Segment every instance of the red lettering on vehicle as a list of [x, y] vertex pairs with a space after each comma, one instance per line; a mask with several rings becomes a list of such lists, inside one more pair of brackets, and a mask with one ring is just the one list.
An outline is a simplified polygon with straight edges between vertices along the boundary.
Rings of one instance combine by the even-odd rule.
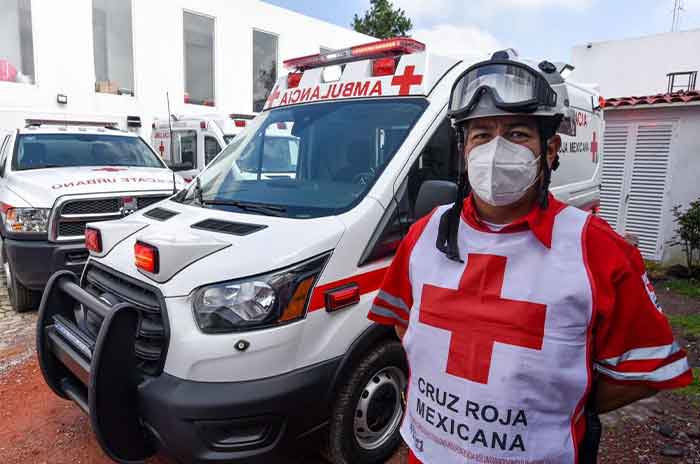
[[382, 95], [382, 82], [380, 81], [376, 81], [371, 91], [369, 96], [374, 96], [376, 92], [377, 97]]
[[358, 97], [367, 95], [369, 88], [370, 82], [367, 81], [363, 83], [361, 82], [356, 82], [354, 86], [353, 96]]

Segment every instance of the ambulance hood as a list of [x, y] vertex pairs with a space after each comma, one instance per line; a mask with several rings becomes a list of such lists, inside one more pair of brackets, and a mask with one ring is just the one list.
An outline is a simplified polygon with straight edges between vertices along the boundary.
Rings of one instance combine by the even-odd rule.
[[[239, 213], [186, 205], [167, 200], [156, 207], [137, 212], [122, 220], [95, 223], [91, 225], [101, 231], [103, 251], [99, 256], [91, 258], [132, 277], [158, 286], [165, 297], [183, 296], [203, 285], [262, 274], [281, 269], [334, 249], [337, 245], [345, 228], [342, 222], [335, 216], [312, 219], [299, 219]], [[137, 241], [157, 247], [159, 256], [159, 273], [151, 274], [138, 270], [134, 264], [134, 246]], [[148, 217], [149, 211], [157, 208], [164, 209], [175, 215], [164, 220], [156, 220]], [[219, 229], [227, 225], [235, 230], [224, 232]]]
[[[145, 191], [173, 191], [173, 176], [171, 171], [164, 168], [92, 166], [88, 167], [54, 168], [30, 170], [15, 172], [7, 179], [8, 187], [32, 206], [37, 207], [51, 207], [57, 198], [66, 195], [78, 195], [123, 192], [135, 193]], [[185, 184], [179, 176], [175, 176], [179, 188], [183, 188]]]

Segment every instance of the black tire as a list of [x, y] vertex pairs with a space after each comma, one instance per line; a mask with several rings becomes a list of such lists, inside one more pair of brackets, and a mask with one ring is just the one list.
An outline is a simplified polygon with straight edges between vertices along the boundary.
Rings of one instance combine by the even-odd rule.
[[[369, 402], [365, 399], [361, 404], [360, 397], [367, 398], [369, 394], [364, 388], [379, 384], [378, 375], [388, 379], [393, 376], [398, 384], [402, 383], [401, 390], [405, 389], [407, 374], [407, 364], [404, 352], [400, 342], [388, 339], [373, 347], [353, 368], [345, 382], [339, 387], [332, 409], [327, 440], [322, 454], [333, 464], [367, 464], [384, 463], [396, 450], [402, 441], [399, 430], [403, 414], [403, 404], [400, 392], [398, 399], [398, 424], [393, 412], [384, 429], [386, 436], [376, 448], [368, 449], [367, 444], [361, 444], [356, 427], [355, 417], [362, 405]], [[384, 390], [374, 390], [378, 405], [393, 402], [393, 385], [390, 381], [381, 385]], [[387, 397], [392, 397], [389, 401], [382, 402]], [[388, 411], [394, 408], [388, 407], [383, 410]], [[365, 420], [370, 421], [368, 413]], [[398, 382], [400, 376], [403, 382]]]
[[[26, 312], [37, 308], [40, 301], [40, 293], [26, 288], [16, 279], [14, 271], [12, 269], [12, 263], [7, 262], [10, 270], [10, 275], [5, 276], [10, 303], [15, 312], [20, 313]], [[5, 264], [6, 256], [3, 249], [3, 264]]]

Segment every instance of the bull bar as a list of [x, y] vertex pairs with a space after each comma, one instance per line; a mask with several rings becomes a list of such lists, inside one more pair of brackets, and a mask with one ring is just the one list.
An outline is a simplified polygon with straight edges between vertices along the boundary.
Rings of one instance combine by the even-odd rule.
[[[72, 401], [89, 416], [93, 430], [101, 447], [110, 458], [121, 463], [135, 463], [140, 462], [155, 453], [155, 443], [139, 418], [137, 392], [139, 383], [134, 346], [134, 337], [139, 321], [138, 310], [126, 301], [111, 307], [79, 286], [78, 277], [71, 271], [59, 271], [50, 278], [42, 297], [37, 321], [36, 342], [39, 365], [45, 381], [58, 396]], [[81, 305], [103, 318], [96, 340], [80, 328], [75, 315], [76, 305]]]

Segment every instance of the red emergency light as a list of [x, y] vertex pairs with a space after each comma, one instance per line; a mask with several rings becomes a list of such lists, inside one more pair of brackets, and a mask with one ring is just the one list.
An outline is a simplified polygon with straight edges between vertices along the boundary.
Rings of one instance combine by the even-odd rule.
[[297, 72], [299, 73], [289, 73], [287, 79], [287, 88], [289, 89], [298, 87], [300, 83], [303, 73], [301, 72]]
[[402, 38], [393, 38], [334, 51], [322, 54], [310, 55], [283, 61], [284, 66], [288, 68], [293, 68], [298, 70], [302, 70], [335, 64], [356, 61], [371, 58], [377, 58], [392, 57], [424, 51], [426, 46], [420, 42], [410, 38]]
[[159, 256], [157, 248], [151, 245], [138, 241], [137, 241], [134, 246], [135, 263], [136, 267], [150, 273], [158, 273], [159, 269]]
[[206, 129], [207, 127], [207, 123], [204, 121], [200, 121], [200, 128], [202, 129]]
[[394, 75], [396, 68], [396, 60], [392, 57], [387, 58], [382, 58], [374, 60], [372, 64], [373, 66], [372, 72], [372, 76], [375, 77]]
[[234, 121], [235, 127], [245, 127], [246, 125], [246, 121], [244, 120], [236, 120]]

